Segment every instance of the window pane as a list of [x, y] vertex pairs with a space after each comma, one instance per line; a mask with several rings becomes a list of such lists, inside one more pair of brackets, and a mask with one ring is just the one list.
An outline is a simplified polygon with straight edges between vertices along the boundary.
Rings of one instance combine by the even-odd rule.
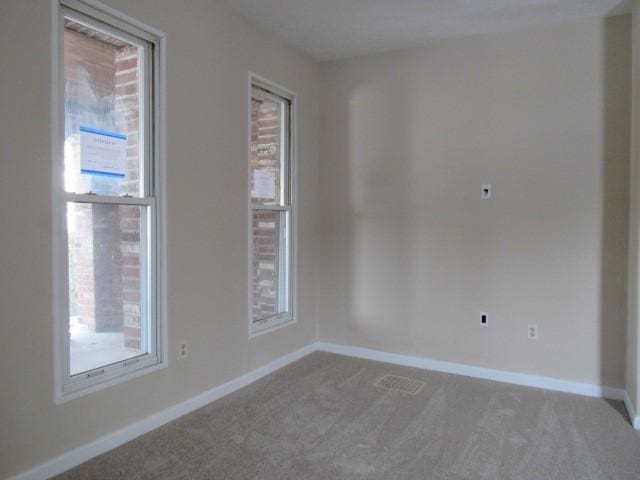
[[262, 320], [284, 312], [288, 310], [287, 274], [288, 254], [286, 229], [288, 229], [288, 211], [254, 210], [252, 223], [253, 243], [253, 265], [252, 284], [253, 294], [252, 317], [254, 321]]
[[287, 152], [286, 109], [288, 105], [285, 101], [267, 93], [259, 88], [253, 86], [251, 105], [251, 157], [250, 161], [251, 179], [251, 202], [255, 204], [270, 205], [285, 205], [286, 201], [286, 158]]
[[137, 356], [148, 351], [145, 344], [143, 291], [144, 265], [141, 261], [145, 252], [144, 232], [146, 207], [124, 205], [67, 203], [67, 222], [69, 257], [69, 299], [70, 371], [72, 375]]
[[142, 116], [141, 105], [143, 49], [139, 47], [71, 20], [65, 18], [64, 39], [65, 114], [64, 164], [65, 168], [65, 188], [67, 192], [83, 193], [92, 192], [97, 194], [118, 196], [126, 194], [134, 196], [143, 196], [143, 153], [140, 124]]

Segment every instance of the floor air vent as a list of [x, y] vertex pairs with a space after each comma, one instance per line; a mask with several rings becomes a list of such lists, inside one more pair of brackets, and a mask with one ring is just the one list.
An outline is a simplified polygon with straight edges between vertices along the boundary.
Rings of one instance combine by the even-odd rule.
[[424, 382], [403, 377], [388, 374], [381, 377], [374, 382], [374, 386], [381, 387], [386, 389], [414, 395], [418, 394], [421, 391], [425, 384]]

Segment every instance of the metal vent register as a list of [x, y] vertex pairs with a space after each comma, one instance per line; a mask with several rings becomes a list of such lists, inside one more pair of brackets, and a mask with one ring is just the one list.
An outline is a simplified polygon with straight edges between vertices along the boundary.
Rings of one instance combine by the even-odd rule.
[[386, 389], [414, 395], [418, 394], [424, 386], [425, 382], [420, 381], [394, 375], [387, 374], [381, 377], [374, 382], [373, 386], [381, 387]]

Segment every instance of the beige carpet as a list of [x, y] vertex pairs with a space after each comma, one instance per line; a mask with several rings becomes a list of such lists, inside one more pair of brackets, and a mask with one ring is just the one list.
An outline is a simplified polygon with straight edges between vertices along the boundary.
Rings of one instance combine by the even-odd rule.
[[[593, 479], [640, 479], [640, 435], [630, 427], [621, 404], [572, 395], [509, 385], [321, 353], [315, 353], [235, 393], [67, 472], [57, 479], [211, 479], [318, 480], [335, 479], [460, 480], [501, 479], [562, 480]], [[383, 374], [397, 374], [427, 383], [417, 395], [402, 394], [371, 385]]]

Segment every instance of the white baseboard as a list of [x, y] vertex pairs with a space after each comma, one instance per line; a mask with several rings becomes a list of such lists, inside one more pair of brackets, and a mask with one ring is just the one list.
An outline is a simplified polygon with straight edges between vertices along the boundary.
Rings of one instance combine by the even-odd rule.
[[165, 424], [231, 393], [315, 351], [321, 351], [406, 366], [520, 385], [559, 391], [594, 397], [602, 397], [624, 401], [634, 427], [640, 430], [640, 416], [636, 415], [626, 391], [622, 389], [546, 377], [485, 368], [419, 357], [390, 353], [366, 348], [349, 346], [326, 342], [315, 342], [228, 382], [109, 434], [105, 435], [90, 443], [77, 448], [10, 478], [9, 480], [44, 480], [59, 474]]
[[486, 368], [419, 357], [396, 354], [365, 348], [341, 345], [327, 342], [316, 342], [316, 348], [321, 351], [400, 365], [466, 376], [512, 384], [534, 387], [583, 395], [593, 397], [602, 397], [617, 400], [623, 400], [626, 393], [623, 389], [547, 377]]
[[630, 419], [632, 424], [634, 428], [640, 430], [640, 415], [637, 414], [633, 406], [630, 398], [626, 390], [624, 393], [624, 403]]
[[92, 458], [117, 447], [131, 440], [231, 393], [315, 351], [315, 344], [310, 344], [296, 351], [279, 358], [261, 367], [217, 387], [213, 388], [185, 401], [161, 411], [116, 431], [101, 437], [90, 443], [77, 448], [10, 478], [9, 480], [44, 480], [70, 469]]

